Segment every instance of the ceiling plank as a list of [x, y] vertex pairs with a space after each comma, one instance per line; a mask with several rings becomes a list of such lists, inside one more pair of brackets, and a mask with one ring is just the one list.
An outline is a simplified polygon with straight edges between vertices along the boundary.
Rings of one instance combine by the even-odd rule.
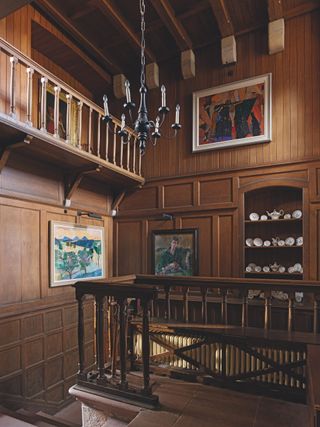
[[12, 13], [16, 10], [22, 7], [31, 2], [31, 0], [11, 0], [9, 1], [4, 1], [0, 2], [0, 19], [1, 19], [7, 16]]
[[153, 6], [157, 12], [160, 18], [163, 22], [174, 38], [181, 51], [186, 51], [184, 50], [192, 49], [192, 43], [186, 31], [180, 22], [177, 18], [173, 9], [168, 0], [150, 0]]
[[[104, 66], [113, 74], [119, 73], [122, 71], [120, 66], [108, 57], [90, 41], [77, 29], [72, 20], [66, 17], [58, 10], [53, 6], [49, 0], [35, 0], [35, 5], [39, 7], [43, 11], [49, 15], [58, 25], [68, 32], [70, 36], [84, 47], [87, 52], [89, 50], [92, 55]], [[108, 77], [107, 81], [112, 84], [112, 79], [110, 75], [104, 70], [99, 66], [97, 65]]]
[[209, 0], [210, 5], [213, 13], [216, 19], [222, 39], [223, 38], [234, 34], [234, 30], [232, 22], [224, 0]]
[[272, 21], [277, 20], [283, 17], [283, 9], [282, 0], [268, 0], [268, 13], [269, 21]]
[[[109, 19], [111, 18], [114, 23], [121, 32], [127, 37], [134, 46], [140, 50], [140, 37], [136, 35], [133, 29], [127, 20], [123, 17], [118, 9], [115, 5], [111, 0], [97, 0], [96, 4], [100, 11]], [[156, 62], [156, 57], [150, 49], [146, 47], [145, 50], [145, 54], [148, 61], [152, 62]]]

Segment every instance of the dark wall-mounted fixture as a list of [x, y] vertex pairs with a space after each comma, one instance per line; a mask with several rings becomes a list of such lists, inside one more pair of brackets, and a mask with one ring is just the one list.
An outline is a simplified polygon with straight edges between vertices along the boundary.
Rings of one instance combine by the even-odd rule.
[[87, 217], [97, 219], [101, 220], [102, 219], [101, 215], [98, 214], [93, 212], [79, 211], [77, 211], [77, 216], [89, 216]]
[[175, 217], [171, 214], [167, 213], [163, 213], [162, 216], [163, 219], [166, 220], [173, 220], [174, 218]]

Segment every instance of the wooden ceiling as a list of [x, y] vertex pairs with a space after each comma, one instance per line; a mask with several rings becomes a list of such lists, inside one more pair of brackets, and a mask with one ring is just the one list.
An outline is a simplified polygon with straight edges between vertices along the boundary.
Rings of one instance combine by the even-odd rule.
[[[93, 93], [97, 94], [112, 82], [112, 76], [123, 72], [127, 77], [137, 76], [139, 72], [140, 38], [140, 23], [139, 0], [35, 0], [31, 3], [67, 34], [89, 59], [97, 64], [96, 70], [88, 70], [88, 63], [83, 64], [83, 59], [69, 48], [64, 50], [52, 34], [47, 33], [37, 25], [32, 26], [33, 35], [32, 40], [33, 47], [63, 67], [88, 87]], [[197, 49], [212, 44], [222, 37], [232, 34], [236, 36], [260, 28], [266, 28], [269, 17], [280, 15], [287, 18], [319, 7], [319, 0], [146, 0], [146, 62], [156, 62], [161, 66], [161, 62], [171, 60], [180, 55], [181, 51], [191, 49], [196, 53]], [[97, 75], [96, 80], [92, 79], [92, 74]]]

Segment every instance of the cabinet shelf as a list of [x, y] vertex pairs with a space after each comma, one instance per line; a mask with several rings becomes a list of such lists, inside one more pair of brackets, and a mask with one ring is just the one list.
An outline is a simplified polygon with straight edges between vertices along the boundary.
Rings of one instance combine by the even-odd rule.
[[263, 276], [283, 276], [288, 277], [288, 276], [292, 277], [296, 276], [301, 277], [303, 276], [303, 273], [290, 273], [286, 272], [282, 273], [278, 272], [244, 272], [245, 275], [254, 276], [254, 275]]
[[303, 248], [303, 245], [294, 245], [292, 246], [260, 246], [255, 246], [249, 247], [251, 246], [245, 246], [245, 249], [255, 249], [253, 250], [260, 249], [290, 249]]
[[245, 224], [255, 224], [272, 223], [289, 223], [302, 222], [302, 218], [297, 218], [299, 219], [293, 218], [289, 219], [280, 219], [274, 220], [270, 219], [266, 220], [256, 220], [258, 221], [245, 220]]

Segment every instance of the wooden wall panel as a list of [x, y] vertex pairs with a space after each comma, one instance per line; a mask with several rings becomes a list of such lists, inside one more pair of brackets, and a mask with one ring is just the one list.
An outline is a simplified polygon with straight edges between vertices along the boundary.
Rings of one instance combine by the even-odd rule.
[[200, 203], [201, 206], [213, 204], [226, 203], [231, 203], [233, 200], [233, 186], [232, 177], [227, 179], [201, 179], [199, 183]]
[[[206, 171], [216, 171], [226, 169], [243, 168], [251, 166], [310, 159], [320, 155], [319, 133], [320, 95], [320, 82], [318, 78], [320, 66], [319, 60], [320, 56], [319, 42], [320, 36], [320, 10], [286, 20], [285, 50], [275, 55], [267, 55], [266, 28], [246, 34], [237, 36], [237, 63], [222, 67], [218, 55], [214, 55], [215, 50], [221, 50], [219, 45], [212, 45], [196, 51], [197, 73], [194, 79], [182, 80], [180, 76], [179, 61], [169, 61], [161, 66], [162, 79], [168, 88], [168, 105], [173, 105], [178, 100], [182, 106], [181, 116], [182, 128], [175, 143], [164, 138], [156, 147], [149, 147], [143, 160], [143, 172], [146, 177], [169, 177], [196, 174]], [[192, 152], [192, 92], [259, 75], [272, 72], [272, 106], [273, 134], [271, 143], [259, 144], [243, 147], [209, 151], [196, 154]], [[150, 111], [155, 110], [158, 100], [156, 96], [149, 96]]]
[[193, 182], [187, 183], [182, 183], [164, 186], [164, 208], [179, 207], [186, 206], [184, 207], [193, 206]]
[[121, 204], [121, 209], [128, 210], [135, 210], [139, 211], [149, 209], [154, 209], [158, 207], [158, 187], [152, 187], [144, 188], [137, 192], [132, 195], [127, 196]]
[[235, 268], [233, 256], [233, 245], [237, 243], [237, 241], [233, 233], [233, 215], [220, 215], [218, 218], [218, 244], [218, 265], [219, 267], [218, 276], [227, 277], [233, 275], [234, 268]]
[[127, 222], [119, 222], [117, 225], [115, 239], [118, 257], [115, 258], [117, 263], [115, 267], [115, 271], [117, 275], [123, 275], [142, 272], [142, 239], [141, 235], [142, 231], [142, 225], [140, 221], [129, 221]]

